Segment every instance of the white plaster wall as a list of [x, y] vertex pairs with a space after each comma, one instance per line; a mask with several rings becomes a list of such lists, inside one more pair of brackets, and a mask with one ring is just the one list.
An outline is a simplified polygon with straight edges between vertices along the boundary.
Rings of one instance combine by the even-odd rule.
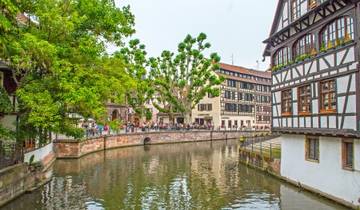
[[34, 155], [34, 162], [38, 162], [43, 160], [46, 156], [52, 153], [53, 153], [53, 143], [51, 143], [43, 147], [38, 149], [24, 154], [24, 162], [29, 163], [31, 156]]
[[243, 121], [244, 125], [245, 126], [247, 127], [248, 126], [247, 121], [250, 121], [250, 127], [255, 126], [255, 122], [254, 124], [255, 119], [255, 115], [251, 116], [230, 116], [224, 115], [220, 117], [220, 126], [222, 120], [225, 120], [225, 127], [228, 128], [228, 121], [232, 120], [232, 125], [234, 125], [234, 121], [237, 120], [238, 122], [238, 126], [242, 125], [241, 124], [241, 121]]
[[198, 103], [201, 104], [212, 104], [212, 110], [210, 111], [198, 111], [198, 106], [194, 106], [196, 107], [192, 110], [192, 122], [195, 122], [195, 119], [198, 118], [202, 119], [206, 117], [207, 116], [211, 116], [213, 120], [212, 119], [214, 127], [217, 128], [221, 125], [220, 116], [221, 111], [220, 96], [211, 98], [209, 98], [206, 96]]
[[319, 163], [311, 162], [305, 160], [305, 135], [283, 135], [281, 138], [282, 146], [281, 169], [281, 175], [291, 180], [295, 181], [336, 197], [342, 199], [355, 205], [360, 205], [359, 201], [360, 195], [360, 140], [355, 140], [355, 171], [350, 171], [342, 169], [341, 144], [341, 139], [337, 138], [324, 137], [320, 137], [320, 159]]

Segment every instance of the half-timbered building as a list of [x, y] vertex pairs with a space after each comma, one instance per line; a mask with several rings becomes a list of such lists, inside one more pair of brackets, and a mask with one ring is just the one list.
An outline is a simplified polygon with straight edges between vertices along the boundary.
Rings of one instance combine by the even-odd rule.
[[359, 49], [360, 27], [360, 0], [279, 0], [269, 38], [264, 41], [267, 45], [263, 56], [271, 56], [272, 70], [272, 130], [282, 134], [282, 156], [281, 175], [295, 182], [316, 190], [350, 206], [355, 207], [360, 205], [360, 81], [359, 67], [360, 53]]
[[267, 72], [250, 69], [238, 66], [221, 63], [220, 65], [220, 69], [216, 70], [216, 74], [224, 78], [224, 82], [220, 86], [220, 95], [216, 97], [209, 95], [200, 101], [198, 105], [192, 112], [193, 122], [200, 125], [211, 125], [218, 129], [236, 129], [246, 129], [269, 130], [271, 121], [271, 96], [270, 92], [271, 78], [271, 74]]

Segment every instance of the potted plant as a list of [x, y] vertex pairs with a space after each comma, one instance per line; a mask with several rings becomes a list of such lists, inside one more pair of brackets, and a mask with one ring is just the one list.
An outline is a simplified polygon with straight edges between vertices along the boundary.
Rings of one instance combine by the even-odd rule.
[[346, 44], [352, 41], [352, 39], [350, 35], [351, 34], [346, 33], [344, 39], [344, 44]]
[[322, 53], [326, 52], [327, 48], [326, 50], [326, 47], [324, 43], [322, 43], [320, 49], [321, 54]]
[[335, 48], [339, 46], [341, 46], [341, 41], [338, 37], [335, 41]]
[[311, 56], [315, 57], [317, 54], [317, 52], [315, 48], [312, 48], [310, 54]]
[[327, 49], [332, 49], [334, 47], [332, 41], [329, 41], [327, 45]]

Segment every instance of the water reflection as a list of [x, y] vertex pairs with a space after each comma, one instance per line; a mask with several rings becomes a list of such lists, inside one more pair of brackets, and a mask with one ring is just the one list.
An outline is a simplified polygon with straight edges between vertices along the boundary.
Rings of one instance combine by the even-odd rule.
[[51, 182], [32, 194], [26, 194], [3, 208], [16, 210], [27, 209], [154, 209], [311, 209], [344, 209], [326, 200], [314, 196], [308, 193], [300, 192], [296, 189], [262, 173], [238, 164], [238, 145], [236, 141], [229, 141], [225, 142], [210, 142], [153, 146], [126, 148], [97, 153], [86, 156], [78, 160], [58, 160], [54, 166], [54, 177]]

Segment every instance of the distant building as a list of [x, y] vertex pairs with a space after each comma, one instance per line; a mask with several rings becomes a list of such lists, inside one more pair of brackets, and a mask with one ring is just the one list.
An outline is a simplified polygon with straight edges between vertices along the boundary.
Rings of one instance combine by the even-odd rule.
[[221, 64], [220, 69], [216, 72], [219, 76], [223, 76], [225, 79], [224, 83], [220, 86], [221, 94], [217, 97], [213, 97], [209, 95], [204, 98], [193, 111], [192, 115], [193, 121], [201, 125], [211, 125], [215, 128], [230, 129], [270, 129], [271, 115], [271, 96], [270, 92], [271, 78], [271, 73], [253, 70], [237, 66], [226, 64]]
[[359, 46], [360, 20], [360, 0], [279, 0], [270, 36], [265, 42], [267, 45], [264, 55], [272, 58], [272, 114], [272, 131], [282, 133], [281, 170], [281, 175], [292, 181], [345, 204], [355, 208], [360, 208], [360, 75], [359, 70], [360, 50]]

